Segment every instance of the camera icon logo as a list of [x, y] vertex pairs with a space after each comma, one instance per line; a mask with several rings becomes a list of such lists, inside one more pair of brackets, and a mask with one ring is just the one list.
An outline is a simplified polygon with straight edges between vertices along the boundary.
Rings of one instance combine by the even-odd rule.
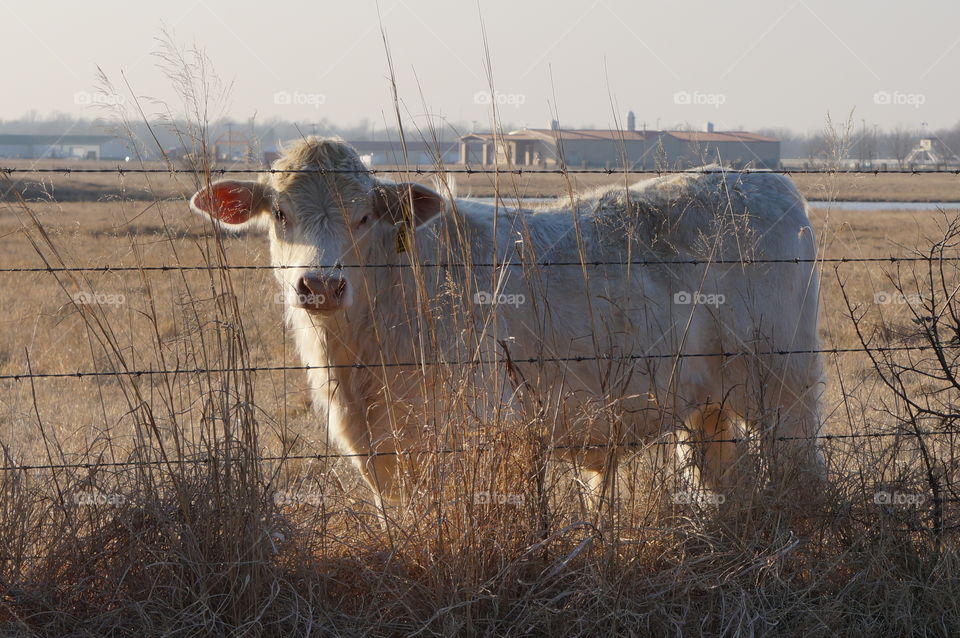
[[479, 91], [474, 94], [474, 103], [480, 105], [490, 105], [493, 100], [492, 94], [488, 91]]

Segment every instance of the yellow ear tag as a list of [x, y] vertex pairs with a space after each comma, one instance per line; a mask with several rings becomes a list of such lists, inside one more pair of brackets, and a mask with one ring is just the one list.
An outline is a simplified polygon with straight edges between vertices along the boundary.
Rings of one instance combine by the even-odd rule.
[[400, 224], [397, 229], [395, 245], [396, 253], [403, 253], [407, 252], [408, 244], [409, 238], [408, 240], [405, 224]]

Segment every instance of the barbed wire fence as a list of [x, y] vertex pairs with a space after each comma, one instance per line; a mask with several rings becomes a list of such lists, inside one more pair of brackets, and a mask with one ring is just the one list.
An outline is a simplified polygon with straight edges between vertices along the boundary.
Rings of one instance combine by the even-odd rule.
[[[510, 358], [335, 364], [320, 366], [301, 365], [212, 367], [99, 371], [94, 370], [58, 373], [32, 372], [0, 375], [0, 380], [17, 382], [50, 379], [74, 379], [116, 377], [143, 377], [157, 375], [192, 375], [237, 372], [307, 371], [313, 369], [409, 367], [563, 363], [716, 357], [727, 359], [748, 356], [786, 356], [804, 354], [842, 355], [855, 353], [888, 354], [899, 352], [932, 352], [940, 358], [944, 355], [942, 348], [935, 345], [774, 350], [764, 352], [740, 351], [581, 357], [541, 357], [525, 359]], [[199, 171], [193, 168], [63, 167], [56, 168], [0, 166], [0, 176], [9, 180], [18, 175], [58, 175], [115, 174], [119, 177], [138, 174], [157, 175], [191, 175], [203, 181], [212, 177], [236, 174], [313, 174], [364, 173], [372, 175], [440, 175], [444, 174], [533, 176], [540, 175], [648, 175], [661, 176], [680, 173], [700, 173], [704, 170], [675, 170], [620, 168], [558, 168], [554, 169], [509, 167], [401, 167], [357, 169], [285, 169], [222, 167]], [[417, 262], [418, 268], [513, 267], [602, 267], [694, 265], [831, 264], [884, 264], [960, 262], [960, 256], [891, 256], [880, 257], [845, 257], [802, 259], [753, 258], [735, 259], [650, 259], [615, 261], [580, 260], [488, 263]], [[304, 268], [295, 265], [247, 264], [225, 264], [198, 265], [12, 266], [0, 266], [0, 273], [17, 274], [36, 273], [119, 272], [254, 271]], [[69, 469], [96, 469], [211, 463], [217, 460], [204, 456], [158, 460], [146, 459], [123, 461], [6, 464], [0, 467], [0, 472], [21, 472]], [[938, 168], [904, 170], [817, 168], [777, 169], [736, 169], [716, 168], [709, 171], [736, 174], [825, 175], [832, 176], [851, 175], [866, 176], [899, 175], [914, 176], [936, 174], [960, 176], [960, 169]], [[451, 448], [427, 450], [271, 455], [254, 455], [257, 462], [279, 462], [413, 454], [456, 454], [479, 453], [491, 449], [481, 446], [472, 448]], [[774, 437], [781, 441], [818, 439], [823, 441], [945, 436], [957, 436], [960, 430], [931, 430], [847, 433], [810, 436]], [[553, 445], [552, 448], [603, 449], [612, 447], [643, 448], [653, 445], [693, 445], [751, 442], [752, 436], [644, 442], [623, 442], [573, 446]], [[412, 267], [413, 263], [345, 264], [311, 265], [315, 268], [387, 268]], [[946, 502], [959, 499], [934, 495], [935, 500]]]
[[738, 351], [703, 353], [577, 356], [555, 357], [479, 359], [365, 363], [314, 365], [262, 366], [241, 366], [226, 368], [206, 368], [202, 367], [186, 368], [102, 371], [84, 371], [60, 373], [29, 373], [0, 375], [0, 380], [11, 380], [18, 381], [55, 378], [68, 379], [94, 377], [141, 376], [238, 372], [296, 371], [342, 369], [372, 369], [406, 367], [496, 365], [511, 363], [529, 364], [546, 363], [576, 363], [610, 361], [640, 361], [661, 359], [674, 360], [693, 358], [731, 358], [747, 356], [784, 356], [818, 354], [885, 353], [919, 351], [937, 351], [935, 346], [916, 345], [912, 346], [881, 346], [865, 348], [837, 348], [755, 351]]
[[597, 168], [529, 168], [515, 167], [481, 168], [467, 166], [463, 167], [424, 167], [420, 166], [353, 169], [318, 168], [314, 169], [292, 169], [220, 167], [212, 167], [204, 171], [191, 168], [130, 168], [119, 165], [113, 168], [102, 167], [88, 168], [59, 167], [55, 168], [0, 166], [0, 175], [29, 174], [116, 174], [120, 176], [131, 174], [184, 174], [203, 177], [210, 175], [243, 174], [358, 174], [385, 175], [394, 174], [437, 175], [450, 174], [535, 175], [539, 174], [566, 175], [619, 175], [623, 174], [664, 176], [674, 174], [693, 174], [711, 172], [731, 174], [830, 175], [915, 175], [941, 174], [960, 176], [960, 168], [948, 168], [892, 169], [886, 170], [874, 169], [810, 168], [782, 169], [738, 168], [680, 169]]

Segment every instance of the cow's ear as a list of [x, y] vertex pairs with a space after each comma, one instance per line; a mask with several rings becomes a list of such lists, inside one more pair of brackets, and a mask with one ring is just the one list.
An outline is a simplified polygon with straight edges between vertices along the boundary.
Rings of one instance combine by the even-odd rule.
[[190, 201], [191, 209], [198, 213], [209, 217], [225, 225], [232, 227], [242, 226], [261, 213], [269, 210], [271, 205], [271, 193], [269, 187], [256, 181], [232, 180], [216, 181], [194, 194]]
[[373, 208], [375, 215], [379, 218], [392, 223], [406, 222], [414, 227], [422, 225], [444, 211], [444, 201], [441, 195], [427, 187], [416, 183], [402, 183], [400, 184], [381, 184], [374, 188], [373, 195]]

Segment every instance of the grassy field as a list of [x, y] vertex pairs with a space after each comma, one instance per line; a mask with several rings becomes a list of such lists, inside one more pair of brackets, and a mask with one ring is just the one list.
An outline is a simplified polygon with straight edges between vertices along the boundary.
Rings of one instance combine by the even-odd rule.
[[[885, 383], [884, 366], [861, 353], [826, 355], [825, 435], [831, 490], [799, 508], [759, 486], [719, 506], [678, 504], [671, 491], [670, 460], [655, 448], [627, 459], [616, 504], [596, 512], [584, 504], [563, 465], [536, 463], [536, 447], [514, 431], [500, 432], [495, 452], [434, 459], [421, 495], [383, 527], [352, 467], [338, 459], [280, 459], [329, 452], [323, 425], [312, 412], [302, 370], [237, 372], [238, 368], [299, 365], [270, 271], [130, 271], [59, 273], [0, 272], [0, 374], [100, 372], [96, 378], [0, 379], [3, 464], [78, 464], [82, 466], [3, 472], [0, 481], [0, 620], [5, 635], [149, 635], [180, 632], [213, 635], [820, 635], [955, 635], [960, 628], [960, 593], [955, 510], [952, 491], [959, 462], [955, 434], [919, 439], [903, 429], [911, 408]], [[203, 221], [189, 213], [181, 195], [195, 190], [188, 176], [51, 176], [46, 186], [20, 184], [33, 203], [0, 203], [0, 267], [269, 264], [266, 241], [261, 237], [227, 236], [219, 244]], [[925, 294], [926, 263], [824, 263], [821, 332], [825, 348], [858, 348], [863, 334], [882, 346], [916, 342], [917, 305], [900, 293]], [[824, 203], [811, 213], [824, 258], [908, 256], [929, 250], [958, 212], [839, 211]], [[960, 201], [960, 178], [947, 175], [808, 177], [796, 180], [809, 198]], [[552, 195], [565, 189], [557, 178], [477, 175], [457, 181], [461, 194]], [[903, 374], [906, 391], [927, 407], [953, 403], [942, 379]], [[522, 495], [515, 503], [477, 504], [477, 489]], [[876, 503], [880, 489], [917, 498], [918, 503]], [[177, 375], [116, 375], [115, 371], [185, 369]], [[938, 293], [960, 282], [953, 265]], [[864, 433], [901, 433], [887, 438], [841, 438]], [[573, 184], [580, 189], [607, 181], [580, 177]], [[944, 354], [955, 370], [955, 343]], [[97, 464], [136, 461], [129, 467]]]
[[[960, 202], [960, 176], [949, 174], [922, 174], [842, 174], [838, 175], [818, 174], [792, 175], [793, 179], [805, 197], [812, 201], [885, 201]], [[167, 198], [189, 196], [194, 190], [194, 185], [187, 175], [175, 176], [126, 174], [121, 178], [114, 174], [43, 174], [17, 173], [20, 189], [29, 197], [53, 196], [60, 202], [124, 198], [152, 201], [157, 197]], [[624, 184], [625, 175], [569, 175], [549, 174], [508, 174], [449, 174], [461, 196], [490, 197], [497, 193], [504, 197], [548, 197], [566, 193], [571, 187], [575, 190], [610, 184]], [[34, 161], [0, 160], [0, 166], [10, 168], [76, 169], [97, 168], [105, 169], [136, 168], [141, 164], [116, 162], [73, 162], [48, 160]], [[429, 176], [410, 174], [387, 174], [390, 179], [429, 182]], [[164, 163], [143, 163], [144, 168], [165, 169]], [[650, 177], [642, 174], [625, 176], [631, 182]], [[246, 168], [238, 164], [231, 168]], [[391, 170], [397, 167], [377, 167]]]
[[[889, 174], [875, 175], [849, 175], [808, 174], [791, 176], [805, 197], [813, 201], [940, 201], [947, 202], [960, 201], [960, 176], [948, 174], [902, 175]], [[575, 190], [601, 185], [626, 183], [624, 174], [607, 176], [571, 174], [569, 182], [565, 176], [556, 174], [538, 175], [505, 173], [500, 175], [483, 174], [473, 175], [456, 175], [454, 179], [461, 194], [487, 198], [495, 193], [508, 196], [539, 197], [565, 193], [570, 186]], [[627, 183], [650, 177], [649, 175], [627, 175]]]

